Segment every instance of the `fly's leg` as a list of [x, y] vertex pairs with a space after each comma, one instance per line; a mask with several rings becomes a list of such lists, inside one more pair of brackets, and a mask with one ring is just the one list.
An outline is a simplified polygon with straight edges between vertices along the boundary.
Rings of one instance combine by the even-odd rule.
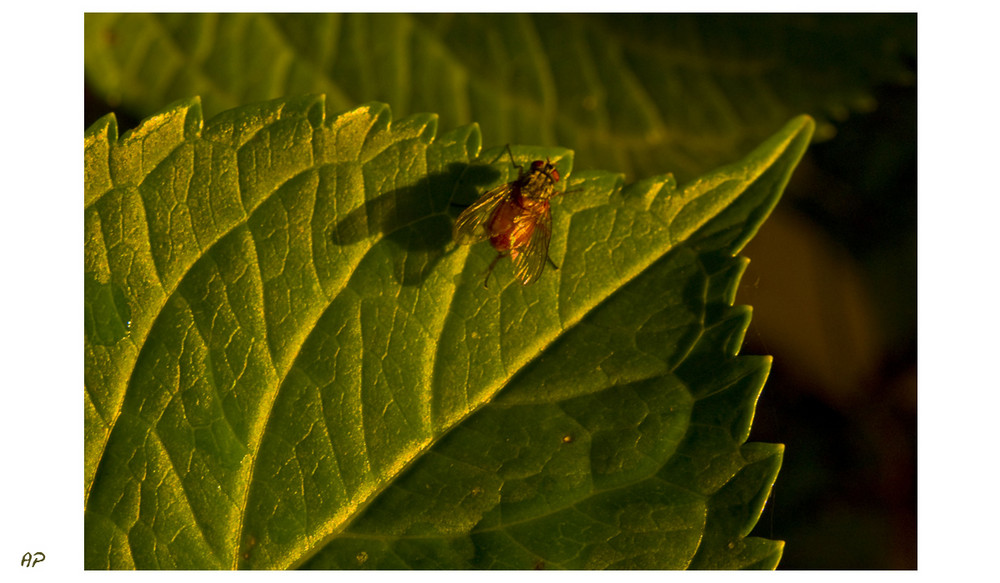
[[[524, 174], [522, 165], [516, 163], [513, 157], [509, 142], [505, 147], [506, 152], [508, 156], [513, 167], [518, 168], [518, 179], [520, 179]], [[502, 157], [502, 153], [495, 158], [491, 164], [495, 163]]]
[[506, 146], [506, 150], [513, 166], [519, 170], [519, 178], [523, 173], [523, 166], [516, 164], [513, 157], [509, 142]]
[[496, 264], [504, 255], [503, 253], [499, 253], [493, 260], [489, 266], [484, 279], [484, 288], [488, 290], [488, 279]]
[[555, 263], [551, 258], [551, 257], [547, 255], [547, 260], [549, 264], [551, 264], [554, 270], [559, 270], [559, 266], [555, 264]]

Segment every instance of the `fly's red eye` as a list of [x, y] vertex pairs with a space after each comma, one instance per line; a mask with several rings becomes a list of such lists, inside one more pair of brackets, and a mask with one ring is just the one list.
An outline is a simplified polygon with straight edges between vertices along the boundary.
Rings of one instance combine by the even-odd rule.
[[545, 164], [545, 162], [540, 160], [537, 160], [533, 162], [531, 166], [532, 170], [539, 170], [543, 168]]
[[553, 181], [558, 182], [560, 179], [560, 175], [557, 169], [553, 168], [550, 174], [553, 180]]

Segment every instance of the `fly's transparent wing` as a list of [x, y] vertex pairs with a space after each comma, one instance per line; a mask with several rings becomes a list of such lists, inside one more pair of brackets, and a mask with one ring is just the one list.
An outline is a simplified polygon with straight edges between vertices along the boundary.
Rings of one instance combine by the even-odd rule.
[[521, 247], [510, 250], [516, 276], [520, 279], [523, 285], [529, 285], [538, 279], [542, 273], [548, 258], [548, 249], [551, 236], [551, 215], [547, 202], [535, 212], [521, 218], [526, 221], [533, 221], [533, 228], [526, 244]]
[[457, 244], [471, 244], [487, 239], [491, 234], [489, 229], [491, 218], [497, 209], [510, 195], [514, 187], [514, 183], [507, 183], [487, 192], [461, 213], [457, 219], [453, 229], [453, 237]]

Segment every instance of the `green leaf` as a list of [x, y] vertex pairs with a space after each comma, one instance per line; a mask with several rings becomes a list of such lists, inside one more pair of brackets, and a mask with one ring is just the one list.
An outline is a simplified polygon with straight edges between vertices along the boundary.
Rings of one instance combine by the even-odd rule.
[[578, 164], [647, 177], [669, 168], [685, 180], [739, 157], [800, 111], [820, 120], [819, 136], [833, 136], [832, 120], [842, 120], [849, 112], [874, 108], [873, 90], [878, 84], [912, 82], [904, 61], [916, 58], [915, 14], [675, 15], [491, 14], [90, 14], [85, 16], [85, 67], [89, 83], [113, 105], [121, 104], [142, 118], [177, 98], [200, 94], [209, 114], [249, 102], [304, 93], [325, 93], [333, 109], [346, 109], [371, 100], [389, 102], [398, 116], [425, 111], [440, 111], [444, 128], [477, 122], [493, 145], [520, 143], [573, 146]]
[[553, 203], [552, 268], [530, 287], [521, 286], [504, 260], [484, 290], [481, 276], [496, 253], [486, 244], [457, 247], [450, 241], [454, 207], [517, 175], [501, 149], [481, 152], [478, 126], [464, 126], [437, 136], [437, 118], [425, 114], [391, 122], [388, 106], [373, 103], [332, 117], [322, 96], [241, 106], [203, 123], [199, 100], [180, 101], [120, 138], [111, 115], [88, 129], [85, 136], [85, 448], [85, 563], [87, 568], [597, 568], [774, 567], [782, 543], [748, 537], [777, 473], [781, 446], [745, 443], [770, 358], [736, 355], [751, 314], [749, 308], [731, 306], [746, 260], [735, 257], [776, 203], [814, 128], [810, 118], [797, 118], [744, 159], [678, 188], [669, 175], [624, 186], [621, 176], [600, 171], [574, 172], [571, 151], [515, 146], [518, 163], [547, 157], [558, 165], [568, 191]]

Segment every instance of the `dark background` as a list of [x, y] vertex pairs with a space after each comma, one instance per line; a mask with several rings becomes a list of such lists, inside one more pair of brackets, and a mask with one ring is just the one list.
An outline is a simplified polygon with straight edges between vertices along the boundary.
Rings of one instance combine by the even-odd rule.
[[917, 89], [888, 86], [876, 90], [877, 110], [837, 123], [838, 134], [830, 141], [811, 145], [774, 214], [743, 252], [751, 261], [736, 301], [754, 306], [754, 314], [742, 353], [774, 355], [774, 363], [757, 408], [750, 440], [783, 443], [786, 447], [783, 464], [769, 502], [753, 534], [787, 541], [780, 569], [917, 569], [916, 387], [917, 378]]

